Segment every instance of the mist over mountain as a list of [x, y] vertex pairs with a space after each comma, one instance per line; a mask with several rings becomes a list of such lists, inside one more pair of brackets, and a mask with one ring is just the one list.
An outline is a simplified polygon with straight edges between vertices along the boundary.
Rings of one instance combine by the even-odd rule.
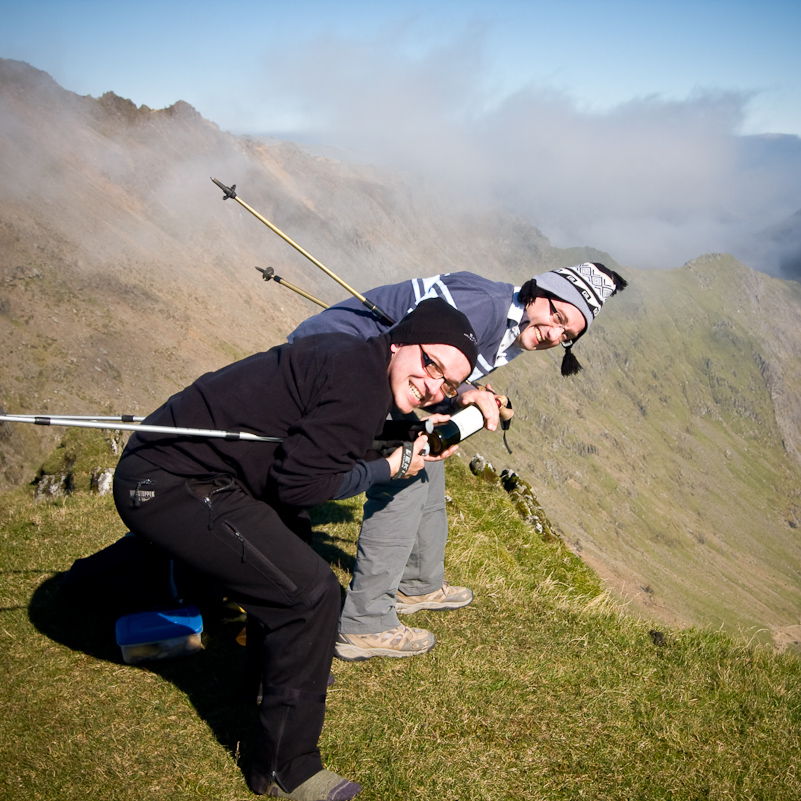
[[784, 278], [801, 281], [801, 209], [789, 218], [767, 228], [759, 232], [750, 245], [744, 247], [747, 258], [750, 252], [753, 258], [761, 258], [763, 262], [771, 265], [774, 269], [776, 274]]
[[[448, 45], [433, 49], [418, 58], [384, 40], [354, 41], [332, 34], [322, 35], [305, 48], [275, 46], [266, 57], [266, 75], [281, 75], [281, 81], [252, 79], [253, 105], [293, 109], [292, 138], [301, 130], [308, 140], [338, 145], [377, 163], [420, 175], [466, 197], [477, 197], [531, 220], [557, 245], [588, 244], [614, 254], [619, 262], [647, 269], [675, 268], [703, 252], [731, 252], [754, 269], [780, 276], [773, 252], [759, 249], [758, 232], [787, 218], [801, 208], [801, 137], [776, 133], [745, 136], [740, 134], [753, 93], [700, 87], [682, 100], [649, 93], [602, 111], [589, 109], [552, 85], [529, 83], [509, 95], [486, 83], [484, 76], [485, 31], [478, 25], [453, 35]], [[578, 46], [574, 57], [580, 62], [594, 58]]]
[[[646, 271], [618, 265], [612, 255], [587, 247], [560, 250], [532, 223], [503, 211], [460, 201], [420, 179], [378, 168], [315, 155], [291, 143], [228, 135], [184, 103], [154, 111], [109, 93], [98, 99], [75, 95], [25, 63], [0, 59], [0, 405], [12, 413], [147, 413], [202, 373], [280, 342], [316, 306], [272, 282], [265, 284], [253, 267], [267, 267], [329, 304], [347, 297], [345, 291], [218, 189], [209, 177], [234, 185], [242, 198], [351, 285], [361, 289], [408, 278], [464, 269], [516, 283], [555, 266], [596, 259], [621, 270], [631, 286], [609, 303], [575, 351], [586, 370], [569, 380], [558, 376], [559, 353], [527, 354], [493, 374], [493, 386], [512, 397], [516, 412], [507, 455], [498, 436], [482, 433], [463, 445], [464, 458], [480, 451], [499, 469], [511, 466], [530, 482], [565, 541], [606, 579], [611, 591], [630, 601], [632, 611], [672, 622], [767, 631], [779, 643], [797, 636], [801, 613], [801, 285], [756, 272], [727, 254], [699, 254], [680, 269]], [[0, 429], [0, 481], [5, 486], [30, 481], [42, 457], [61, 438], [58, 430], [7, 424]]]

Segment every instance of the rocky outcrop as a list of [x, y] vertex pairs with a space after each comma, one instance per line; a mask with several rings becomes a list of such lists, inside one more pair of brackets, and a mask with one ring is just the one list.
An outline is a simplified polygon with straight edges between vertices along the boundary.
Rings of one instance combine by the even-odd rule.
[[531, 486], [519, 476], [517, 472], [511, 469], [503, 469], [499, 475], [495, 470], [494, 466], [477, 453], [470, 462], [470, 470], [480, 479], [489, 483], [498, 483], [507, 492], [514, 507], [522, 519], [534, 528], [542, 536], [545, 541], [555, 541], [560, 538], [554, 533], [553, 528], [537, 498]]
[[60, 499], [76, 492], [92, 492], [102, 495], [111, 494], [115, 466], [123, 449], [122, 434], [118, 431], [89, 429], [68, 429], [62, 441], [38, 470], [35, 480], [35, 498], [39, 501]]

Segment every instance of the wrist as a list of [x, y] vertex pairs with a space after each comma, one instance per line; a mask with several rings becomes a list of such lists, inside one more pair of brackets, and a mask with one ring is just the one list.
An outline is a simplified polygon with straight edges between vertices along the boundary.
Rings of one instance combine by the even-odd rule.
[[385, 461], [389, 464], [390, 480], [396, 474], [400, 467], [402, 451], [400, 448], [396, 448], [391, 454], [385, 457]]
[[410, 442], [404, 442], [401, 448], [397, 451], [400, 455], [399, 465], [392, 475], [392, 480], [398, 480], [404, 478], [411, 464], [414, 454], [413, 444]]

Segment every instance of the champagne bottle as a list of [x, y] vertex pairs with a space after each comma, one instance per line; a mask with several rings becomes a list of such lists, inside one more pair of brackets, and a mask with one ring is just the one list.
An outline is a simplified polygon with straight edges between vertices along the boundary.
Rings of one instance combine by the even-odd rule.
[[449, 421], [434, 426], [432, 430], [426, 432], [429, 442], [431, 455], [437, 456], [451, 446], [459, 443], [484, 427], [484, 416], [478, 407], [470, 405], [452, 415]]

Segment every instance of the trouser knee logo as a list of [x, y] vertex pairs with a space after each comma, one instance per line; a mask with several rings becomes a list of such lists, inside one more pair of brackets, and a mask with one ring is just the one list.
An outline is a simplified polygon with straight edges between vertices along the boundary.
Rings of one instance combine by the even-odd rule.
[[155, 490], [143, 490], [141, 486], [153, 484], [152, 479], [146, 479], [137, 482], [135, 489], [129, 490], [129, 493], [134, 507], [138, 507], [147, 501], [152, 500], [156, 494]]

